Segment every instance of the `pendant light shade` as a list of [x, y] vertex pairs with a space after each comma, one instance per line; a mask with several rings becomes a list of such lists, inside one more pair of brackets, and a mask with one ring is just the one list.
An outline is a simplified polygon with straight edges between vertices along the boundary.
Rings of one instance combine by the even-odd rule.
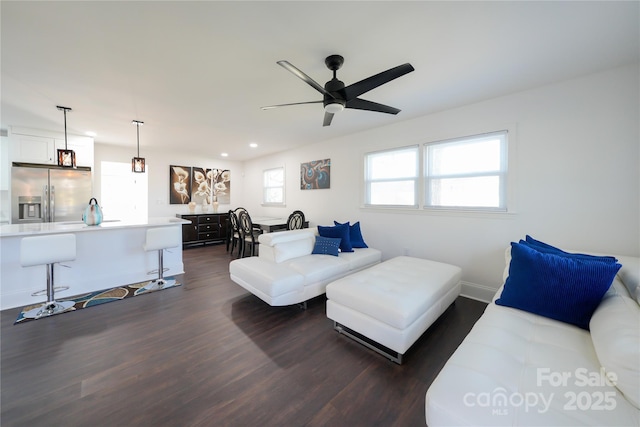
[[136, 120], [132, 120], [132, 124], [136, 125], [137, 129], [137, 157], [132, 157], [132, 172], [137, 173], [145, 173], [145, 158], [140, 157], [139, 150], [139, 130], [140, 126], [144, 124], [144, 122]]
[[76, 168], [76, 156], [74, 151], [68, 149], [67, 144], [67, 126], [66, 117], [67, 111], [72, 111], [70, 107], [57, 106], [57, 109], [62, 110], [64, 114], [64, 126], [65, 146], [65, 150], [59, 149], [57, 151], [57, 162], [58, 166]]

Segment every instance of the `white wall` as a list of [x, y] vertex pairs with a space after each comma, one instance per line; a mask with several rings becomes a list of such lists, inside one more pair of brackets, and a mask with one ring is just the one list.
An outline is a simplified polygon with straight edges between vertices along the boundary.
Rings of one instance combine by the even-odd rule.
[[[169, 166], [174, 165], [210, 168], [229, 169], [231, 176], [231, 205], [224, 205], [219, 205], [219, 212], [227, 212], [231, 206], [237, 204], [236, 200], [240, 199], [242, 191], [243, 169], [242, 163], [220, 159], [201, 153], [193, 153], [181, 152], [177, 146], [175, 151], [170, 152], [146, 148], [142, 148], [140, 155], [146, 159], [148, 178], [148, 217], [174, 216], [178, 214], [185, 214], [189, 213], [187, 205], [169, 204]], [[101, 161], [130, 163], [132, 158], [136, 153], [133, 148], [121, 147], [112, 145], [95, 143], [95, 152], [94, 193], [100, 202], [101, 174]], [[201, 213], [201, 208], [197, 207], [196, 213]]]
[[[364, 238], [369, 245], [383, 250], [383, 259], [405, 254], [456, 264], [463, 268], [463, 280], [486, 290], [499, 288], [504, 265], [503, 254], [510, 241], [516, 241], [526, 234], [565, 248], [640, 256], [640, 160], [638, 118], [640, 114], [638, 66], [629, 66], [555, 84], [335, 139], [245, 163], [244, 188], [239, 202], [253, 214], [285, 216], [295, 209], [303, 209], [312, 226], [332, 224], [332, 220], [361, 222]], [[517, 135], [510, 135], [517, 160], [509, 165], [515, 176], [515, 213], [498, 215], [463, 215], [369, 210], [361, 207], [363, 153], [379, 149], [413, 144], [501, 129], [507, 126], [515, 127]], [[262, 170], [282, 165], [286, 168], [286, 208], [261, 208]], [[300, 162], [331, 158], [331, 190], [299, 190]], [[348, 120], [349, 111], [345, 111], [343, 120]]]

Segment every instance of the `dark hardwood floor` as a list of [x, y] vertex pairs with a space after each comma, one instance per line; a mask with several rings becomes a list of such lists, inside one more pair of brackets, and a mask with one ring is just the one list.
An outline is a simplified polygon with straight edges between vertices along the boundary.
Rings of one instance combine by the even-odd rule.
[[403, 365], [398, 365], [334, 331], [330, 320], [325, 316], [325, 296], [311, 300], [306, 311], [296, 307], [271, 307], [231, 281], [228, 274], [229, 256], [223, 244], [184, 250], [185, 274], [179, 278], [184, 286], [13, 326], [19, 308], [1, 311], [1, 407], [0, 422], [2, 426], [387, 426], [425, 426], [424, 402], [426, 389], [486, 307], [484, 303], [460, 297], [405, 355]]

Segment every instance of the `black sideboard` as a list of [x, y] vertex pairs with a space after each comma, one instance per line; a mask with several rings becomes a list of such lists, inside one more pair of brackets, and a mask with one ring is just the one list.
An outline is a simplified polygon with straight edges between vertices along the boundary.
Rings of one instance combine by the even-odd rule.
[[177, 217], [191, 221], [191, 224], [182, 224], [182, 233], [183, 247], [196, 244], [217, 243], [222, 243], [226, 241], [227, 235], [227, 223], [228, 213], [207, 213], [203, 214], [176, 214]]

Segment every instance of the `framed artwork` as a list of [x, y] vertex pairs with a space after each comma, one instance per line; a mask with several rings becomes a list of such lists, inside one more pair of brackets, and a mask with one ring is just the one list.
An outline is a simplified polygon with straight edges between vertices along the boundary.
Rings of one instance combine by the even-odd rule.
[[190, 200], [199, 205], [204, 204], [210, 205], [212, 201], [212, 182], [211, 178], [212, 174], [212, 170], [198, 167], [192, 167], [191, 180], [191, 193]]
[[170, 204], [187, 204], [192, 201], [198, 205], [210, 205], [215, 201], [221, 204], [230, 204], [231, 183], [230, 178], [230, 171], [221, 169], [209, 169], [198, 167], [191, 167], [171, 165], [169, 170], [170, 186]]
[[221, 204], [230, 204], [231, 183], [230, 176], [230, 171], [221, 169], [211, 169], [211, 180], [213, 184], [213, 193], [215, 197], [217, 202]]
[[300, 174], [301, 182], [300, 187], [302, 190], [315, 189], [330, 189], [330, 179], [331, 159], [325, 159], [323, 160], [319, 160], [303, 163], [301, 163]]
[[188, 204], [191, 200], [191, 177], [192, 169], [191, 167], [170, 165], [169, 169], [170, 187], [170, 204]]

